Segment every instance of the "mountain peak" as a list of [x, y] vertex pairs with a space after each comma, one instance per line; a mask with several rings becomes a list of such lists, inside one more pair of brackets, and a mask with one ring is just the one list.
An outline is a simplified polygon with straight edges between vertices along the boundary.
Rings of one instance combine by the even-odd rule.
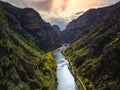
[[[43, 20], [38, 12], [31, 8], [22, 8], [24, 9], [18, 8], [8, 3], [0, 2], [0, 7], [5, 11], [8, 13], [7, 20], [8, 18], [9, 25], [11, 28], [12, 29], [16, 29], [13, 31], [17, 31], [18, 33], [18, 28], [21, 29], [22, 32], [20, 33], [25, 32], [26, 32], [30, 34], [35, 40], [36, 45], [42, 50], [50, 50], [60, 46], [61, 44], [61, 40], [54, 30], [52, 28], [49, 23], [47, 23]], [[11, 17], [9, 15], [10, 13]], [[19, 27], [16, 27], [17, 26]]]
[[[111, 18], [116, 15], [118, 16], [119, 16], [119, 12], [120, 4], [119, 4], [120, 2], [117, 3], [117, 4], [106, 7], [94, 9], [91, 9], [85, 12], [83, 15], [79, 16], [79, 17], [68, 24], [66, 30], [61, 34], [65, 41], [68, 42], [73, 42], [78, 39], [85, 35], [86, 34], [91, 31], [91, 29], [99, 25], [99, 23], [103, 23], [101, 24], [105, 23], [105, 17], [107, 18], [108, 16], [112, 16]], [[114, 13], [115, 15], [113, 15]]]

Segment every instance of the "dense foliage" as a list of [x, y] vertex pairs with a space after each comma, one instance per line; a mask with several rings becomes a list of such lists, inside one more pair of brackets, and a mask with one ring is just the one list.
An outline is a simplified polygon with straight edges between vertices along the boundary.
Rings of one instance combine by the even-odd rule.
[[[50, 84], [50, 77], [51, 79], [50, 69], [52, 69], [54, 67], [55, 70], [55, 62], [48, 60], [48, 59], [52, 57], [47, 57], [47, 60], [44, 56], [43, 50], [42, 52], [35, 44], [34, 38], [28, 33], [26, 32], [16, 32], [16, 31], [11, 29], [10, 26], [8, 19], [8, 17], [11, 18], [15, 19], [13, 16], [2, 9], [0, 9], [0, 90], [46, 90], [49, 88]], [[49, 66], [48, 67], [49, 63], [54, 65]]]
[[103, 16], [103, 17], [97, 19], [97, 21], [93, 24], [94, 26], [89, 32], [75, 42], [66, 50], [65, 55], [68, 57], [75, 68], [76, 73], [83, 77], [85, 83], [87, 88], [87, 90], [93, 90], [95, 86], [96, 90], [119, 90], [120, 88], [120, 46], [119, 48], [120, 44], [120, 3], [118, 3], [112, 6], [106, 7], [107, 10], [108, 8], [108, 13]]
[[42, 50], [47, 51], [54, 49], [60, 46], [61, 44], [61, 40], [58, 35], [52, 28], [50, 24], [44, 21], [41, 17], [38, 12], [31, 8], [18, 8], [6, 2], [4, 2], [0, 1], [0, 8], [1, 8], [9, 14], [10, 15], [6, 15], [6, 17], [8, 21], [7, 20], [10, 29], [14, 30], [17, 33], [24, 35], [25, 39], [28, 40], [30, 45], [34, 43], [35, 44]]

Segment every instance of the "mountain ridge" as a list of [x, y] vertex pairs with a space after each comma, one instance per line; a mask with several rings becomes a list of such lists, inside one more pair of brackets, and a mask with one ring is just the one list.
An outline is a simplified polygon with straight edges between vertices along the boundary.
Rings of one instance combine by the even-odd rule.
[[63, 31], [61, 31], [59, 26], [57, 25], [53, 25], [52, 28], [56, 31], [59, 36], [61, 35], [59, 34]]
[[[40, 17], [38, 13], [32, 9], [23, 9], [17, 8], [13, 6], [8, 3], [5, 3], [0, 1], [0, 90], [34, 90], [38, 89], [41, 90], [45, 90], [49, 89], [51, 77], [51, 73], [50, 69], [52, 69], [54, 72], [56, 67], [54, 60], [50, 58], [52, 58], [51, 54], [45, 56], [45, 52], [58, 47], [58, 45], [59, 47], [61, 42], [60, 41], [57, 45], [56, 39], [57, 40], [59, 41], [59, 37], [58, 37], [56, 32], [54, 32], [50, 25], [43, 21]], [[23, 24], [23, 19], [20, 18], [24, 18], [25, 21], [23, 26], [22, 22]], [[51, 45], [49, 46], [45, 48], [45, 45]], [[40, 39], [40, 33], [41, 35], [42, 33], [41, 38], [44, 39]], [[31, 25], [33, 27], [28, 27]], [[24, 15], [23, 13], [24, 10]], [[53, 87], [54, 88], [57, 86]], [[21, 16], [22, 13], [22, 17]], [[52, 33], [52, 37], [51, 35]]]
[[[20, 29], [21, 28], [24, 33], [23, 29], [24, 30], [26, 31], [24, 32], [28, 32], [35, 40], [38, 47], [43, 50], [48, 50], [53, 49], [60, 46], [61, 45], [61, 41], [59, 37], [56, 33], [52, 28], [49, 23], [47, 23], [44, 21], [43, 20], [39, 14], [40, 13], [37, 13], [34, 9], [30, 8], [22, 8], [24, 9], [16, 8], [16, 7], [9, 4], [10, 3], [1, 2], [0, 5], [0, 7], [10, 14], [11, 14], [12, 17], [14, 17], [14, 19], [12, 19], [17, 21], [13, 21], [12, 22], [11, 18], [8, 17], [8, 20], [11, 25], [9, 26], [13, 28], [11, 29], [18, 29], [18, 28]], [[13, 23], [15, 24], [18, 23], [20, 27], [16, 28], [18, 27], [15, 28], [15, 25], [11, 24]], [[16, 32], [20, 32], [18, 31], [16, 30]], [[13, 22], [17, 22], [15, 23]]]
[[[67, 25], [66, 30], [64, 30], [61, 34], [61, 36], [64, 40], [64, 42], [69, 43], [71, 43], [77, 40], [89, 32], [90, 32], [90, 30], [97, 24], [95, 23], [101, 21], [98, 19], [100, 19], [106, 15], [109, 14], [109, 7], [113, 7], [114, 5], [113, 5], [110, 6], [96, 9], [91, 9], [87, 11], [82, 15], [80, 16], [76, 19], [72, 21]], [[116, 3], [115, 5], [118, 4], [120, 3], [120, 2]]]
[[120, 50], [119, 45], [120, 47], [120, 2], [116, 4], [111, 6], [106, 7], [108, 12], [102, 17], [97, 20], [95, 20], [97, 21], [90, 26], [93, 26], [88, 28], [89, 32], [80, 37], [75, 41], [72, 42], [72, 43], [65, 52], [66, 57], [68, 57], [69, 61], [74, 65], [71, 67], [75, 67], [74, 69], [79, 76], [82, 77], [83, 77], [83, 82], [84, 80], [87, 89], [89, 90], [93, 89], [100, 90], [119, 90], [120, 88], [119, 79], [120, 81], [120, 71], [119, 67], [120, 63], [120, 55], [119, 57]]

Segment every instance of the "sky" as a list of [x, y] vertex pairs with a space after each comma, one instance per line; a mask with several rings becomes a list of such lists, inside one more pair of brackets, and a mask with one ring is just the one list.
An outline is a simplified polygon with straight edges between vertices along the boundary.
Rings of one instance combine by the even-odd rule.
[[119, 1], [120, 1], [120, 0], [3, 0], [1, 1], [9, 2], [14, 5], [18, 7], [23, 8], [29, 7], [30, 8], [35, 8], [33, 9], [40, 13], [40, 15], [45, 21], [50, 23], [52, 25], [56, 25], [60, 26], [61, 30], [64, 30], [65, 29], [67, 24], [74, 19], [75, 19], [79, 16], [81, 15], [86, 11], [92, 8], [98, 8], [110, 5], [115, 3]]

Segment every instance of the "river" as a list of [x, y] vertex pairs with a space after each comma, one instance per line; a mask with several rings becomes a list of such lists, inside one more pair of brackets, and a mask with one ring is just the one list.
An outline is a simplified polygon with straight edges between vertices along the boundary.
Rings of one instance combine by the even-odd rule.
[[74, 77], [72, 76], [71, 71], [70, 73], [68, 66], [69, 68], [69, 64], [67, 60], [65, 60], [65, 58], [63, 54], [62, 53], [62, 49], [65, 47], [60, 47], [62, 48], [58, 48], [58, 49], [54, 51], [53, 56], [55, 57], [57, 65], [57, 72], [58, 86], [57, 90], [77, 90], [77, 88]]

